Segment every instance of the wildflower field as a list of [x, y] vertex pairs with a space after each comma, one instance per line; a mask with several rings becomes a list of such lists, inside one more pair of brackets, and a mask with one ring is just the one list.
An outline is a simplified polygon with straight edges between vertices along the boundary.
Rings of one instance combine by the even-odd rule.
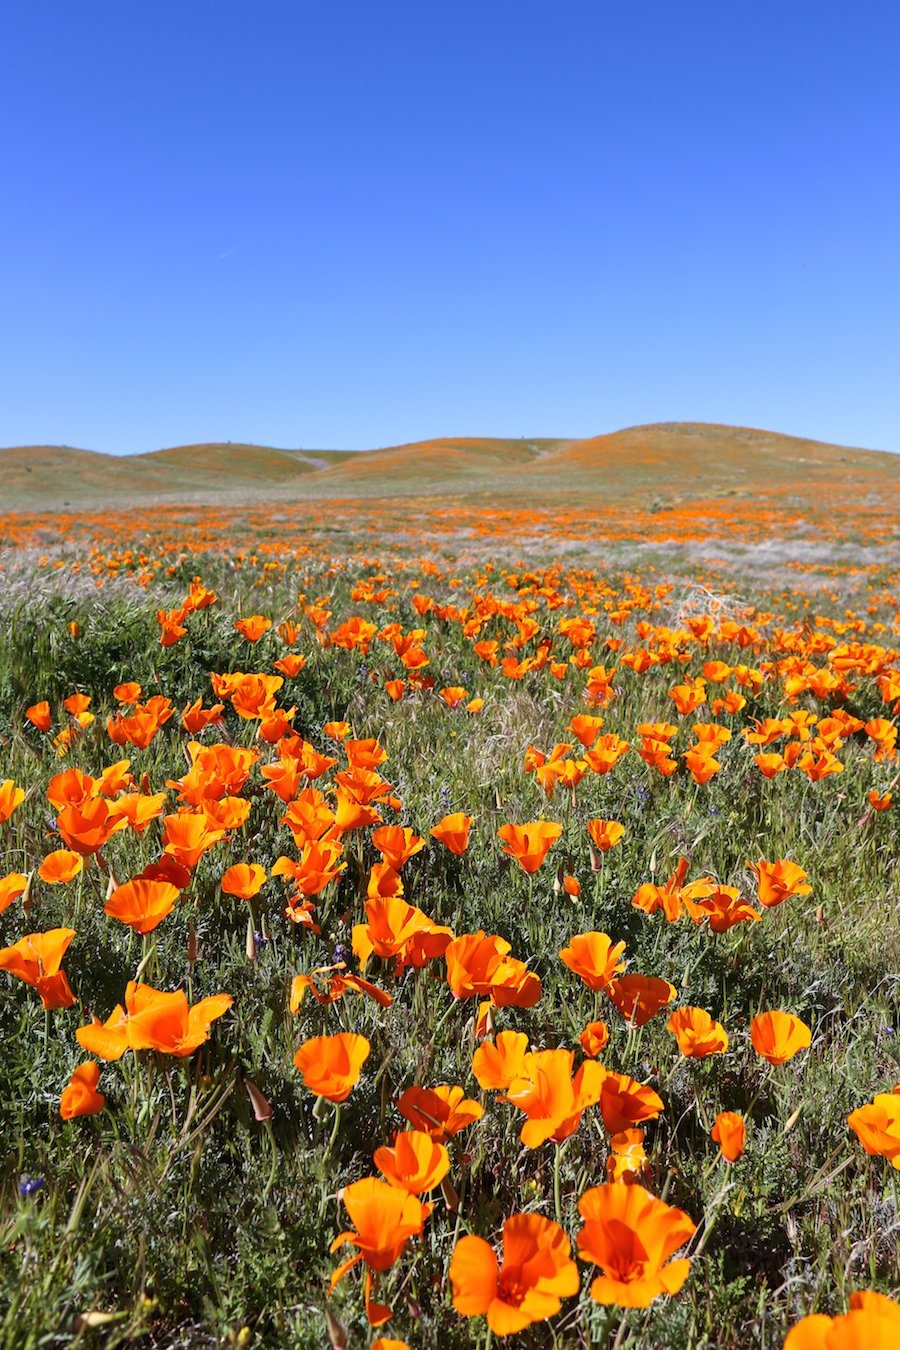
[[900, 578], [892, 502], [840, 500], [831, 511], [721, 500], [668, 511], [565, 503], [367, 501], [0, 516], [0, 1346], [474, 1347], [479, 1346], [890, 1348], [900, 1344], [900, 852], [897, 847]]

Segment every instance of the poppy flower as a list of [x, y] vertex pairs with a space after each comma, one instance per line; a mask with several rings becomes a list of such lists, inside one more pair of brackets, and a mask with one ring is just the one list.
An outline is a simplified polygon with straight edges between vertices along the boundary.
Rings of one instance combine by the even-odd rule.
[[624, 940], [615, 944], [606, 933], [594, 931], [572, 936], [568, 945], [558, 953], [564, 964], [580, 977], [587, 987], [595, 991], [605, 990], [614, 978], [625, 970], [625, 961], [621, 959], [626, 947]]
[[39, 877], [48, 884], [65, 884], [69, 882], [83, 870], [83, 859], [79, 854], [67, 849], [61, 849], [53, 851], [45, 856], [38, 870]]
[[759, 1014], [752, 1019], [750, 1030], [754, 1050], [771, 1065], [779, 1065], [788, 1061], [798, 1052], [809, 1047], [811, 1040], [811, 1030], [803, 1021], [793, 1015], [779, 1011], [770, 1011]]
[[62, 1119], [67, 1120], [80, 1116], [96, 1114], [104, 1109], [106, 1100], [104, 1095], [97, 1090], [100, 1074], [100, 1067], [93, 1061], [87, 1061], [76, 1068], [72, 1073], [69, 1084], [61, 1094], [59, 1110]]
[[259, 892], [267, 879], [265, 869], [257, 864], [238, 863], [228, 868], [222, 877], [220, 886], [223, 893], [235, 896], [244, 900], [250, 900]]
[[871, 807], [874, 811], [879, 812], [886, 811], [891, 807], [893, 800], [893, 796], [890, 791], [880, 794], [872, 788], [868, 793], [868, 799]]
[[344, 1188], [341, 1199], [355, 1228], [338, 1234], [328, 1249], [333, 1252], [346, 1242], [357, 1248], [357, 1254], [340, 1265], [331, 1277], [329, 1293], [351, 1268], [362, 1260], [368, 1267], [365, 1286], [366, 1314], [371, 1325], [379, 1325], [391, 1316], [391, 1309], [372, 1302], [373, 1282], [371, 1274], [388, 1270], [401, 1255], [408, 1239], [421, 1233], [430, 1208], [413, 1195], [378, 1179], [369, 1177], [362, 1179]]
[[881, 1155], [888, 1159], [896, 1170], [900, 1170], [900, 1093], [895, 1092], [877, 1094], [871, 1103], [857, 1109], [849, 1115], [848, 1121], [866, 1152], [871, 1155]]
[[642, 1184], [649, 1185], [652, 1178], [648, 1159], [644, 1146], [645, 1131], [632, 1128], [611, 1136], [609, 1143], [612, 1151], [606, 1162], [607, 1181], [612, 1182], [621, 1182], [625, 1184]]
[[597, 1058], [602, 1052], [609, 1040], [609, 1030], [607, 1024], [601, 1020], [590, 1022], [580, 1034], [579, 1041], [586, 1056], [590, 1058]]
[[472, 1070], [481, 1088], [487, 1090], [506, 1090], [514, 1079], [521, 1075], [528, 1050], [528, 1038], [526, 1034], [508, 1031], [498, 1033], [495, 1044], [487, 1040], [475, 1050], [473, 1057]]
[[271, 620], [262, 615], [253, 615], [235, 621], [233, 627], [248, 641], [255, 644], [272, 625]]
[[527, 969], [524, 962], [510, 956], [510, 943], [496, 935], [487, 935], [482, 929], [475, 933], [461, 935], [448, 944], [444, 952], [444, 957], [447, 964], [447, 982], [456, 998], [479, 996], [491, 998], [498, 1006], [532, 1007], [538, 1002], [542, 991], [541, 978]]
[[626, 754], [630, 747], [629, 743], [621, 739], [614, 732], [599, 736], [590, 750], [586, 750], [584, 757], [591, 771], [599, 775], [605, 775], [609, 773], [619, 760]]
[[761, 860], [756, 864], [747, 862], [757, 878], [759, 902], [766, 908], [774, 908], [792, 895], [808, 895], [813, 888], [806, 883], [807, 873], [795, 863], [782, 859], [771, 863]]
[[598, 850], [602, 853], [609, 851], [621, 840], [625, 832], [625, 827], [617, 821], [595, 818], [587, 822], [587, 828], [591, 839]]
[[18, 897], [24, 893], [28, 885], [28, 878], [25, 874], [17, 873], [10, 873], [0, 879], [0, 913], [6, 910]]
[[113, 697], [120, 703], [124, 705], [130, 705], [135, 703], [140, 700], [142, 693], [142, 687], [139, 682], [122, 682], [113, 688]]
[[123, 817], [137, 834], [142, 834], [151, 821], [161, 816], [167, 801], [167, 794], [163, 793], [148, 795], [137, 793], [127, 793], [111, 803], [110, 810], [115, 817]]
[[317, 1095], [337, 1104], [345, 1101], [359, 1078], [362, 1067], [371, 1050], [369, 1039], [361, 1035], [346, 1032], [311, 1038], [301, 1045], [293, 1057], [295, 1065], [302, 1073], [305, 1085]]
[[415, 1195], [425, 1194], [438, 1185], [449, 1170], [450, 1161], [447, 1149], [424, 1131], [411, 1130], [398, 1132], [392, 1148], [380, 1147], [375, 1151], [373, 1160], [375, 1165], [389, 1183]]
[[563, 1048], [528, 1053], [524, 1058], [522, 1074], [513, 1080], [504, 1099], [524, 1111], [528, 1118], [521, 1130], [520, 1139], [526, 1147], [533, 1149], [550, 1139], [559, 1144], [578, 1129], [584, 1110], [598, 1102], [601, 1094], [604, 1070], [593, 1059], [584, 1062], [573, 1076], [574, 1052]]
[[[327, 1005], [336, 1001], [349, 989], [359, 994], [369, 996], [382, 1007], [388, 1007], [394, 1002], [391, 995], [363, 977], [347, 971], [344, 961], [328, 967], [318, 967], [309, 974], [297, 974], [291, 984], [289, 1008], [292, 1015], [299, 1010], [307, 991], [311, 992], [316, 1001], [321, 1005]], [[329, 975], [325, 990], [320, 992], [316, 984], [316, 975]]]
[[461, 812], [456, 812], [446, 816], [434, 827], [430, 830], [430, 834], [456, 855], [463, 856], [468, 846], [470, 829], [474, 818]]
[[398, 872], [408, 860], [424, 848], [425, 840], [414, 833], [411, 829], [397, 826], [384, 826], [372, 832], [372, 845], [380, 852], [385, 863]]
[[743, 1155], [745, 1146], [746, 1128], [744, 1119], [739, 1113], [727, 1111], [718, 1113], [711, 1132], [712, 1140], [719, 1144], [722, 1157], [729, 1163], [737, 1162]]
[[210, 995], [191, 1007], [183, 990], [169, 993], [129, 980], [125, 995], [125, 1008], [118, 1004], [104, 1024], [95, 1017], [91, 1024], [78, 1028], [76, 1038], [82, 1048], [104, 1060], [119, 1060], [127, 1050], [153, 1049], [182, 1059], [208, 1040], [211, 1023], [228, 1011], [233, 1001], [229, 994]]
[[438, 1142], [458, 1133], [484, 1115], [482, 1105], [472, 1099], [467, 1099], [463, 1088], [455, 1085], [440, 1085], [431, 1089], [414, 1086], [404, 1090], [397, 1102], [397, 1109], [416, 1129], [427, 1133]]
[[114, 833], [126, 828], [129, 822], [122, 816], [117, 816], [104, 798], [87, 798], [79, 804], [65, 807], [58, 816], [56, 822], [59, 833], [68, 847], [83, 856], [95, 853], [107, 843]]
[[655, 1119], [665, 1109], [662, 1100], [654, 1090], [625, 1074], [604, 1070], [599, 1100], [599, 1107], [605, 1127], [610, 1135], [615, 1135], [644, 1121]]
[[223, 837], [224, 830], [211, 825], [206, 815], [201, 812], [188, 811], [164, 817], [163, 843], [164, 851], [189, 870], [195, 867], [201, 856]]
[[442, 941], [446, 934], [445, 948], [452, 937], [451, 931], [437, 925], [422, 911], [399, 896], [368, 896], [365, 906], [368, 923], [354, 926], [352, 936], [353, 951], [364, 969], [372, 953], [384, 959], [397, 958], [400, 969], [408, 963], [410, 945], [417, 934], [436, 934]]
[[650, 915], [662, 910], [668, 922], [675, 922], [682, 916], [685, 900], [695, 900], [709, 894], [714, 888], [714, 884], [710, 878], [702, 878], [695, 882], [684, 884], [689, 866], [688, 860], [681, 857], [675, 872], [663, 886], [647, 883], [641, 885], [632, 900], [632, 905]]
[[648, 1307], [657, 1295], [678, 1293], [691, 1271], [688, 1259], [669, 1260], [693, 1235], [697, 1227], [684, 1211], [670, 1207], [637, 1184], [608, 1183], [588, 1189], [579, 1201], [577, 1208], [586, 1222], [577, 1236], [578, 1252], [581, 1259], [599, 1266], [603, 1272], [591, 1283], [591, 1296], [597, 1303], [639, 1308]]
[[721, 933], [742, 922], [760, 922], [762, 917], [750, 904], [740, 899], [740, 893], [737, 888], [717, 884], [708, 894], [697, 900], [685, 898], [684, 904], [693, 922], [699, 926], [708, 918], [711, 931]]
[[117, 919], [143, 935], [152, 932], [172, 910], [180, 894], [177, 887], [165, 881], [136, 878], [116, 888], [106, 901], [104, 912], [109, 916]]
[[273, 662], [274, 668], [289, 679], [294, 679], [302, 671], [306, 664], [306, 657], [297, 653], [289, 653], [283, 657]]
[[784, 1342], [783, 1350], [893, 1350], [900, 1341], [900, 1304], [889, 1298], [874, 1291], [857, 1291], [850, 1295], [848, 1313], [832, 1318], [823, 1314], [813, 1314], [803, 1318], [791, 1328]]
[[0, 824], [6, 821], [24, 800], [25, 796], [25, 790], [16, 786], [11, 779], [0, 783]]
[[562, 1298], [578, 1293], [580, 1276], [572, 1258], [569, 1238], [558, 1224], [534, 1213], [512, 1215], [503, 1223], [503, 1261], [499, 1263], [493, 1248], [481, 1238], [473, 1235], [463, 1236], [455, 1246], [449, 1269], [454, 1308], [463, 1316], [485, 1315], [491, 1332], [499, 1337], [514, 1334], [559, 1312]]
[[589, 714], [580, 714], [572, 717], [569, 724], [569, 728], [583, 746], [590, 748], [596, 740], [604, 724], [604, 718]]
[[721, 1024], [716, 1021], [705, 1010], [695, 1007], [687, 1006], [676, 1010], [668, 1019], [667, 1028], [676, 1038], [680, 1052], [687, 1058], [703, 1058], [713, 1054], [725, 1053], [728, 1046], [728, 1036]]
[[562, 826], [557, 823], [542, 820], [519, 826], [510, 823], [502, 826], [496, 832], [503, 842], [503, 851], [515, 859], [526, 874], [534, 874], [541, 866], [551, 846], [562, 835]]
[[26, 710], [25, 716], [39, 731], [48, 732], [53, 724], [48, 701], [40, 701]]
[[612, 981], [606, 988], [606, 992], [614, 1004], [628, 1021], [639, 1027], [644, 1025], [676, 996], [676, 988], [665, 980], [635, 973], [622, 976]]
[[29, 934], [13, 945], [0, 949], [0, 970], [8, 971], [36, 989], [46, 1010], [72, 1007], [77, 1002], [64, 972], [60, 970], [61, 961], [76, 932], [69, 928], [57, 928], [41, 933]]

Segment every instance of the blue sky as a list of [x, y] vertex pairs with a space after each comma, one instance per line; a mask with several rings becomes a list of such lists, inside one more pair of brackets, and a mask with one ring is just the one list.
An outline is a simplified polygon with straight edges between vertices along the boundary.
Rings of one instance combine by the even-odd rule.
[[0, 444], [61, 443], [120, 453], [216, 438], [311, 448], [362, 448], [444, 435], [587, 436], [638, 423], [684, 419], [752, 425], [846, 443], [900, 451], [900, 5], [883, 0], [359, 0], [8, 0], [0, 12]]

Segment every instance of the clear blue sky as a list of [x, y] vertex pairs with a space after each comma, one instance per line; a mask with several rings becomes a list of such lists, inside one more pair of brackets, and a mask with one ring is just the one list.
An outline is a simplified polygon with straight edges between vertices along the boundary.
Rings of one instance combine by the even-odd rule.
[[220, 0], [7, 0], [0, 13], [0, 444], [61, 443], [121, 453], [215, 438], [319, 449], [369, 447], [447, 434], [585, 436], [647, 421], [694, 420], [743, 424], [900, 451], [900, 4], [895, 0]]

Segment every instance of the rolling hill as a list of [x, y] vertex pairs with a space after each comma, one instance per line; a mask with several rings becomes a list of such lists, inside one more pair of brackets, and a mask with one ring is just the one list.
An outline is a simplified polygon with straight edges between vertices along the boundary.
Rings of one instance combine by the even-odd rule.
[[421, 497], [502, 498], [521, 504], [555, 498], [597, 505], [605, 501], [668, 504], [733, 495], [764, 498], [775, 493], [821, 504], [831, 494], [859, 497], [900, 492], [900, 455], [833, 445], [759, 430], [698, 423], [664, 423], [636, 427], [581, 440], [445, 438], [367, 451], [293, 450], [246, 444], [216, 443], [180, 446], [143, 454], [115, 456], [57, 446], [25, 446], [0, 449], [0, 510], [33, 512], [163, 502], [226, 504], [282, 500]]

